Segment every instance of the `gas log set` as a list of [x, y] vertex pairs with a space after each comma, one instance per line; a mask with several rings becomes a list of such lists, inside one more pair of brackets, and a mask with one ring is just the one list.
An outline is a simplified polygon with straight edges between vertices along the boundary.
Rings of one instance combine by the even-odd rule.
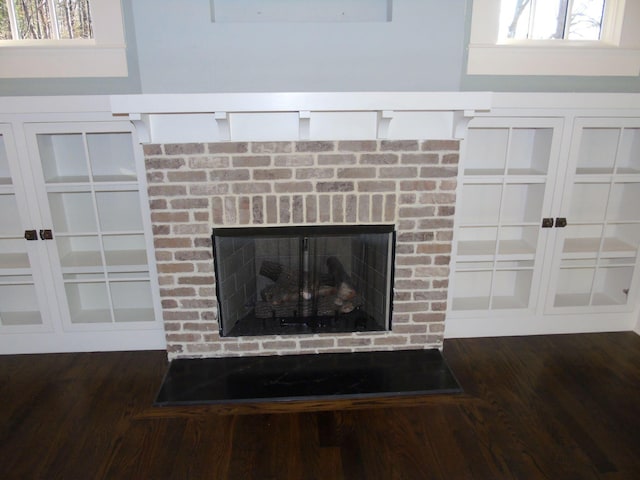
[[363, 305], [362, 298], [357, 295], [356, 287], [339, 260], [334, 256], [330, 256], [326, 262], [328, 273], [320, 273], [317, 279], [311, 279], [309, 272], [292, 270], [280, 264], [267, 260], [263, 261], [258, 273], [274, 282], [261, 290], [261, 301], [256, 304], [256, 318], [281, 317], [292, 317], [298, 310], [300, 316], [307, 317], [314, 314], [320, 316], [333, 316], [336, 312], [343, 313], [349, 313]]

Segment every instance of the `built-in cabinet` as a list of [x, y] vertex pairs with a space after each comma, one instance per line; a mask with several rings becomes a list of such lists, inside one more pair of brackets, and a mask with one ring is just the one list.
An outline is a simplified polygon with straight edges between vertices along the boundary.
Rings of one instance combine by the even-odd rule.
[[0, 125], [0, 353], [40, 351], [105, 350], [137, 348], [161, 348], [163, 344], [162, 324], [158, 306], [157, 279], [153, 263], [147, 198], [145, 189], [143, 157], [131, 122], [29, 122]]
[[631, 313], [636, 309], [639, 271], [640, 223], [640, 118], [576, 117], [490, 117], [473, 119], [463, 142], [450, 299], [450, 315], [455, 333], [465, 328], [472, 335], [543, 333], [624, 329], [632, 320]]
[[469, 130], [465, 148], [465, 159], [461, 167], [461, 189], [458, 210], [457, 254], [455, 261], [455, 285], [452, 307], [454, 311], [530, 308], [536, 303], [535, 294], [540, 275], [545, 239], [541, 227], [541, 218], [550, 211], [559, 153], [559, 140], [562, 123], [557, 119], [491, 119], [478, 120]]

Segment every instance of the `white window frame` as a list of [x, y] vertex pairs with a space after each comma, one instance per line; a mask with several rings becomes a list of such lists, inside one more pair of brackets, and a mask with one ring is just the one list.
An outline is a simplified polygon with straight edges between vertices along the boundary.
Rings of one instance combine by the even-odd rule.
[[607, 0], [601, 41], [551, 40], [510, 40], [502, 41], [498, 40], [500, 5], [500, 0], [473, 0], [470, 39], [468, 50], [467, 75], [556, 75], [579, 76], [638, 76], [640, 72], [640, 2], [636, 0]]
[[83, 77], [123, 77], [128, 75], [122, 10], [120, 0], [91, 0], [92, 24], [94, 39], [26, 40], [8, 40], [0, 41], [0, 78], [60, 78]]

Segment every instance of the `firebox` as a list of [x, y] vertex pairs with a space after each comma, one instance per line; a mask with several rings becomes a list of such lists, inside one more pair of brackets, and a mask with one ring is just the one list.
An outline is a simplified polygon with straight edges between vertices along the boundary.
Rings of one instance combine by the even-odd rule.
[[215, 228], [212, 235], [220, 334], [225, 337], [383, 331], [391, 330], [392, 296], [395, 235], [394, 225], [349, 225], [345, 226], [323, 226]]

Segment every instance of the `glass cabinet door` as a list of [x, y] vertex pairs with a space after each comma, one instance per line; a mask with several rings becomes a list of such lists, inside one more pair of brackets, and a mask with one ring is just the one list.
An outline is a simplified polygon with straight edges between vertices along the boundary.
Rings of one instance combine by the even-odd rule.
[[121, 129], [116, 129], [113, 124], [96, 124], [75, 129], [62, 125], [29, 125], [34, 156], [39, 159], [41, 179], [46, 197], [43, 202], [48, 206], [48, 219], [60, 268], [62, 297], [66, 298], [69, 325], [113, 326], [155, 321], [140, 195], [134, 152], [133, 134], [129, 125], [120, 123]]
[[6, 125], [0, 125], [0, 331], [39, 331], [45, 326], [42, 314], [45, 310], [43, 290], [33, 270], [30, 255], [34, 255], [32, 246], [26, 238], [26, 229], [33, 229], [25, 204], [17, 170], [17, 155], [10, 127]]
[[489, 118], [473, 120], [463, 147], [462, 177], [457, 210], [457, 249], [453, 275], [454, 293], [451, 304], [452, 311], [502, 310], [532, 308], [541, 265], [539, 252], [544, 236], [541, 227], [542, 218], [549, 213], [559, 149], [558, 134], [561, 124], [557, 119], [540, 119]]
[[562, 211], [567, 220], [567, 226], [563, 228], [554, 265], [558, 266], [553, 285], [552, 308], [574, 307], [599, 308], [610, 310], [627, 310], [634, 304], [630, 299], [636, 295], [638, 250], [640, 246], [640, 125], [637, 120], [577, 119], [572, 140], [570, 170], [572, 181], [563, 198]]

